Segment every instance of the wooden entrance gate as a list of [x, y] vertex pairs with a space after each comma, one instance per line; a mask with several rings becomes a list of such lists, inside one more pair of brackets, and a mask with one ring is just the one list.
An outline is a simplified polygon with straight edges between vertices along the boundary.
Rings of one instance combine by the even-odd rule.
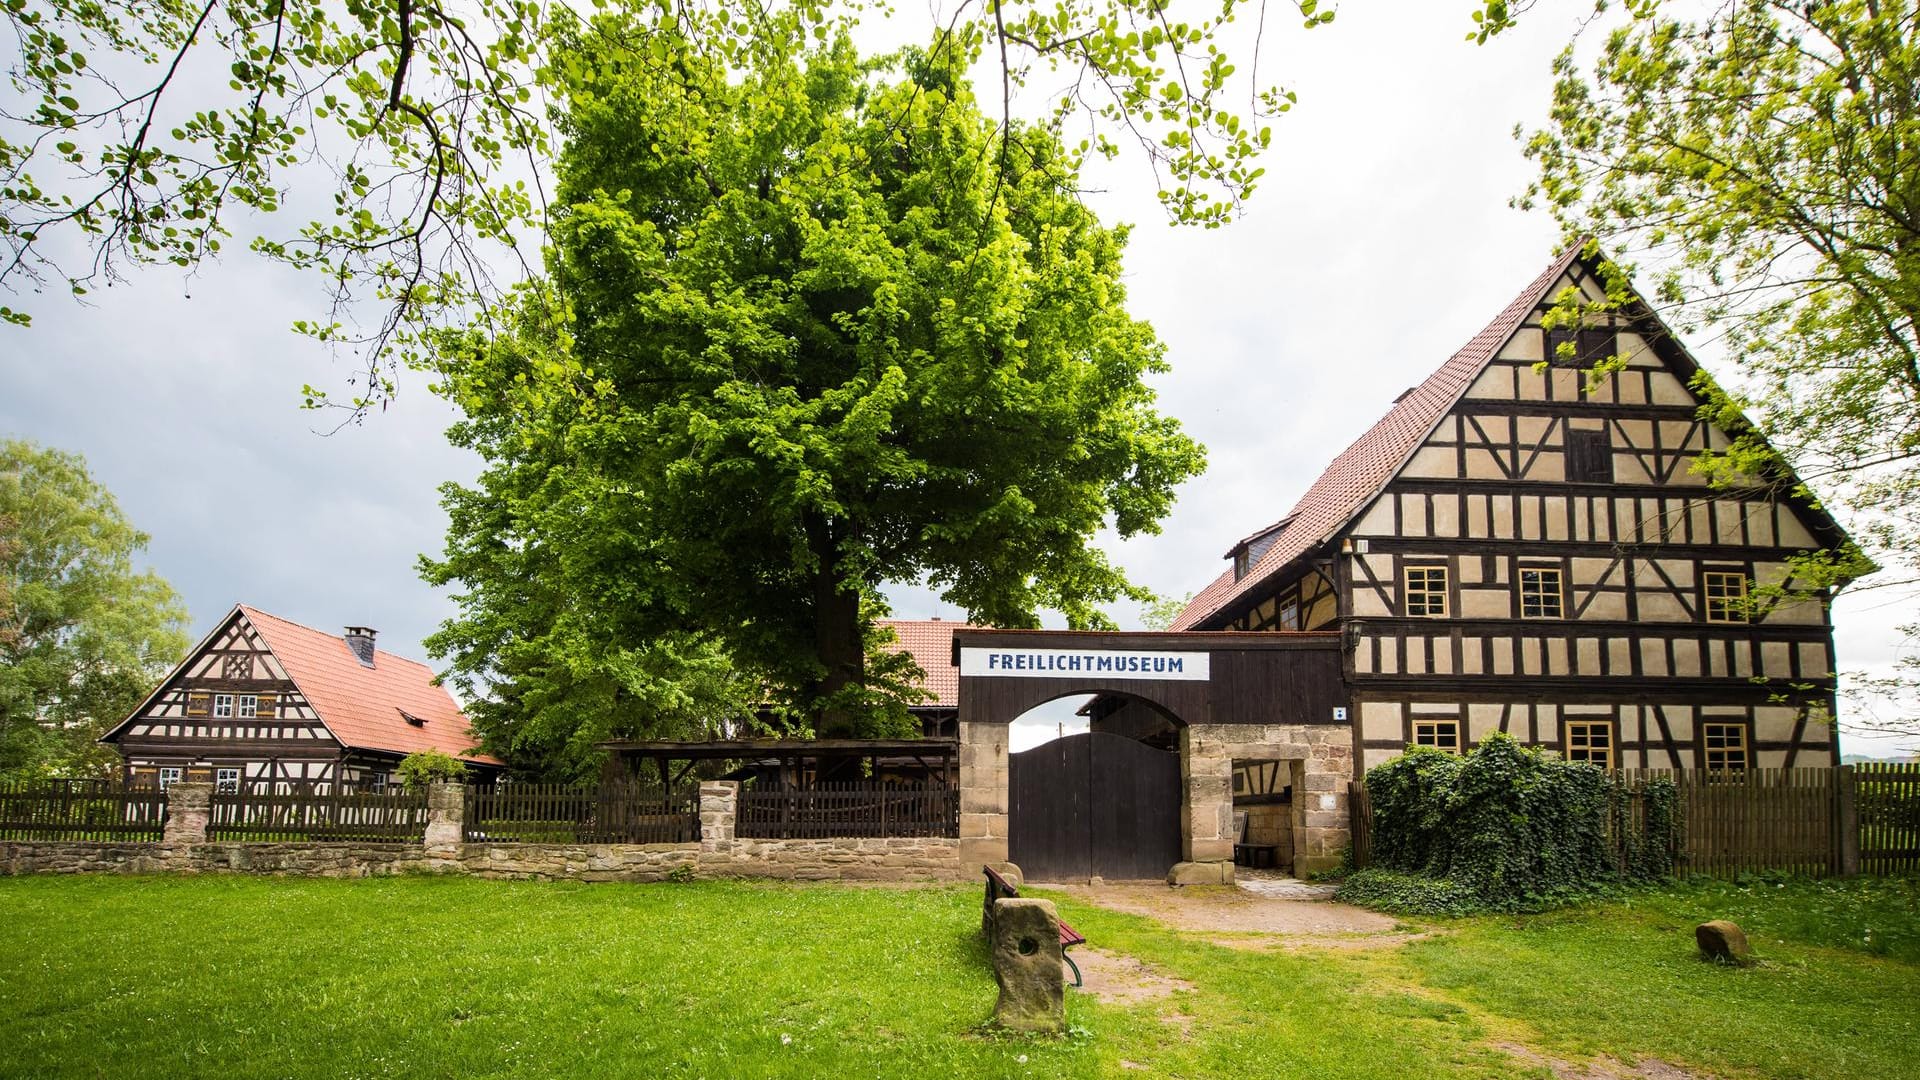
[[1009, 757], [1009, 857], [1030, 881], [1082, 880], [1094, 876], [1118, 880], [1162, 878], [1181, 857], [1180, 808], [1181, 785], [1178, 755], [1118, 735], [1097, 732], [1064, 737]]

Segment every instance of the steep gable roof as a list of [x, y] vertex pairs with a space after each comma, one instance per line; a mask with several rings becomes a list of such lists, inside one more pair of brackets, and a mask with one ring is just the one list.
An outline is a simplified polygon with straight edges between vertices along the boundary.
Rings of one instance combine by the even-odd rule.
[[[434, 683], [434, 671], [423, 663], [375, 649], [373, 667], [362, 665], [343, 638], [242, 605], [237, 609], [245, 615], [322, 721], [342, 744], [351, 748], [403, 754], [435, 749], [471, 761], [498, 765], [496, 758], [473, 750], [476, 741], [467, 720], [445, 688]], [[409, 716], [425, 721], [418, 726], [408, 721]]]
[[957, 628], [975, 629], [964, 621], [881, 619], [876, 623], [893, 629], [898, 639], [897, 649], [909, 653], [925, 674], [923, 685], [934, 697], [915, 706], [925, 708], [956, 708], [958, 704], [958, 669], [954, 663], [952, 652], [953, 633]]
[[1259, 560], [1237, 579], [1231, 567], [1202, 590], [1170, 626], [1172, 630], [1190, 629], [1257, 589], [1289, 564], [1328, 539], [1352, 521], [1400, 469], [1456, 403], [1502, 346], [1578, 257], [1583, 244], [1573, 244], [1541, 273], [1507, 307], [1423, 383], [1401, 396], [1386, 414], [1335, 459], [1280, 522], [1281, 532]]

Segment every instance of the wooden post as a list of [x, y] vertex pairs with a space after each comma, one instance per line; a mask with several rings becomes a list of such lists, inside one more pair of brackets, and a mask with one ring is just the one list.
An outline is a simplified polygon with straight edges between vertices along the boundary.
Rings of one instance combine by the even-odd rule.
[[1832, 816], [1834, 830], [1833, 857], [1833, 872], [1841, 876], [1854, 876], [1860, 873], [1860, 838], [1856, 775], [1854, 767], [1842, 765], [1835, 769], [1833, 790], [1835, 803]]

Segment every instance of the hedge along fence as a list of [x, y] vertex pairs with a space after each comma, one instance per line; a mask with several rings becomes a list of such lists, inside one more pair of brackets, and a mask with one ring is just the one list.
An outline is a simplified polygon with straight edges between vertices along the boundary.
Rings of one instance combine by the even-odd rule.
[[1631, 778], [1610, 774], [1591, 764], [1554, 760], [1498, 734], [1464, 756], [1419, 747], [1366, 773], [1369, 806], [1368, 867], [1347, 878], [1340, 897], [1394, 910], [1431, 913], [1536, 910], [1588, 896], [1612, 882], [1656, 879], [1671, 874], [1681, 835], [1673, 782], [1661, 777]]

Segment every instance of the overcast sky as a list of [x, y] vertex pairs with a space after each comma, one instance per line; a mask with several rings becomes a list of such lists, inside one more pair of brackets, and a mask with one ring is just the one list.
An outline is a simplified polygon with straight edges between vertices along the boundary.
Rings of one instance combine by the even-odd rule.
[[[1508, 208], [1531, 174], [1511, 131], [1545, 115], [1552, 60], [1586, 4], [1540, 4], [1515, 32], [1484, 48], [1464, 42], [1471, 0], [1437, 3], [1344, 5], [1330, 28], [1273, 32], [1261, 66], [1300, 94], [1298, 107], [1277, 122], [1265, 180], [1240, 221], [1218, 231], [1167, 227], [1138, 158], [1098, 171], [1093, 205], [1108, 221], [1136, 223], [1127, 264], [1131, 310], [1157, 327], [1174, 370], [1158, 380], [1162, 406], [1209, 448], [1209, 471], [1186, 486], [1161, 535], [1109, 546], [1136, 580], [1171, 596], [1195, 591], [1218, 573], [1228, 544], [1283, 514], [1330, 459], [1485, 324], [1551, 259], [1557, 232], [1547, 216]], [[288, 324], [315, 313], [314, 281], [237, 253], [191, 278], [153, 269], [81, 307], [57, 296], [8, 300], [36, 316], [32, 330], [0, 328], [0, 431], [82, 453], [139, 526], [152, 534], [151, 563], [185, 595], [200, 633], [237, 601], [330, 630], [350, 623], [377, 626], [383, 648], [424, 657], [420, 641], [453, 607], [417, 578], [417, 556], [440, 549], [444, 524], [436, 487], [473, 477], [478, 462], [443, 441], [452, 411], [410, 378], [391, 410], [328, 437], [329, 418], [301, 410], [301, 385], [341, 386], [351, 364], [289, 333]], [[1895, 656], [1897, 612], [1846, 596], [1835, 607], [1841, 664], [1882, 667]], [[893, 590], [898, 617], [962, 616], [921, 589]], [[1892, 751], [1896, 744], [1849, 737], [1848, 751]], [[1023, 744], [1054, 727], [1051, 715], [1023, 733]]]

